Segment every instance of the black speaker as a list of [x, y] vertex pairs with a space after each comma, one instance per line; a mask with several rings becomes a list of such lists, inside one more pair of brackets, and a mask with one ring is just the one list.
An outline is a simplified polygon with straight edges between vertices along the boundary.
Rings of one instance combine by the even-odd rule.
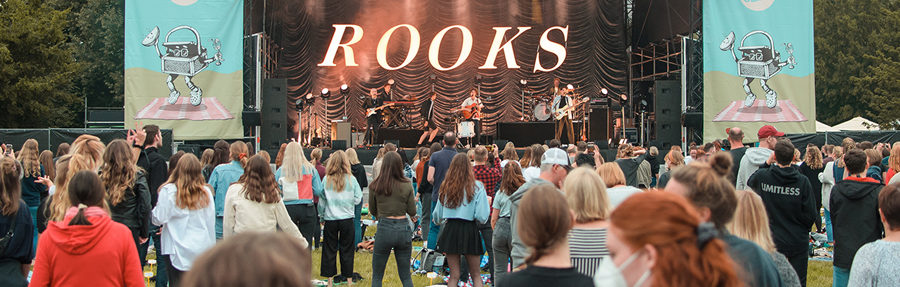
[[598, 141], [605, 141], [610, 138], [609, 129], [610, 131], [610, 110], [605, 106], [592, 106], [590, 111], [589, 130], [589, 135], [588, 139]]
[[399, 150], [400, 146], [400, 140], [385, 140], [384, 142], [385, 146], [387, 143], [391, 143], [395, 145]]
[[242, 123], [245, 127], [249, 127], [258, 126], [261, 124], [261, 118], [260, 113], [261, 112], [252, 110], [248, 111], [244, 110], [246, 111], [242, 111]]
[[343, 150], [347, 149], [347, 141], [345, 140], [332, 140], [331, 143], [331, 148], [334, 150]]
[[702, 112], [689, 112], [684, 114], [683, 124], [685, 127], [692, 128], [702, 129], [703, 123], [703, 116]]
[[261, 113], [260, 144], [260, 149], [278, 149], [281, 143], [287, 141], [287, 114], [288, 108], [286, 95], [287, 91], [286, 83], [286, 79], [265, 79], [263, 81]]
[[658, 148], [665, 149], [674, 145], [680, 145], [681, 139], [681, 82], [678, 80], [659, 80], [654, 83], [653, 89], [655, 120], [653, 128], [655, 141], [659, 144]]

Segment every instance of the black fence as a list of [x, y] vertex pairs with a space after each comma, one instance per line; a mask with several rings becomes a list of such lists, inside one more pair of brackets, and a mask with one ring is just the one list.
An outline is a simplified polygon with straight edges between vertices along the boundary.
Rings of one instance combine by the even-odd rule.
[[[83, 134], [90, 134], [96, 136], [101, 139], [104, 143], [108, 143], [116, 139], [125, 139], [127, 135], [127, 130], [121, 129], [80, 129], [74, 128], [70, 129], [0, 129], [0, 141], [4, 144], [12, 144], [14, 149], [18, 151], [27, 139], [33, 139], [38, 140], [40, 150], [50, 150], [55, 153], [58, 146], [62, 143], [72, 143], [79, 136]], [[173, 134], [172, 130], [161, 130], [163, 144], [159, 152], [165, 157], [171, 156], [173, 148]]]

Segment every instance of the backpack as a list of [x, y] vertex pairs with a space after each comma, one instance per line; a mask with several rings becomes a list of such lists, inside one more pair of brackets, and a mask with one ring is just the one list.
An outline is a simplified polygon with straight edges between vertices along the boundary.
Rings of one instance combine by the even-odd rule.
[[425, 273], [434, 272], [442, 274], [445, 266], [445, 257], [443, 254], [439, 253], [432, 249], [424, 248], [419, 251], [419, 252], [414, 258], [413, 262], [411, 264], [412, 269], [413, 267], [415, 273], [419, 273], [423, 274]]

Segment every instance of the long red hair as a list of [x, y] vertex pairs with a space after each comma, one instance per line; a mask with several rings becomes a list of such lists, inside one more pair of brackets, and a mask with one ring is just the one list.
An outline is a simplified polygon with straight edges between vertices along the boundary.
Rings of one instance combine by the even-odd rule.
[[700, 223], [698, 212], [681, 196], [673, 193], [656, 192], [652, 193], [639, 193], [631, 196], [617, 207], [612, 213], [610, 218], [612, 226], [621, 232], [620, 237], [630, 247], [636, 249], [649, 244], [655, 247], [658, 256], [651, 272], [654, 287], [681, 286], [716, 286], [721, 287], [742, 286], [732, 260], [726, 252], [724, 243], [718, 239], [713, 239], [701, 248], [698, 247], [698, 239], [697, 228]]

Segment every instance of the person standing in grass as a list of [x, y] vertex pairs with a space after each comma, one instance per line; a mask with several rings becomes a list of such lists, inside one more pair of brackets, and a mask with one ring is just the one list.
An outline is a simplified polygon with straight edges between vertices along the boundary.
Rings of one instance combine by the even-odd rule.
[[568, 246], [572, 264], [578, 272], [587, 276], [593, 277], [603, 258], [609, 254], [606, 243], [608, 228], [608, 219], [611, 208], [607, 197], [605, 184], [598, 173], [588, 168], [577, 168], [570, 173], [562, 188], [570, 209], [574, 212], [575, 221], [573, 227], [568, 232]]
[[434, 223], [442, 226], [437, 241], [437, 251], [446, 254], [448, 264], [450, 268], [450, 275], [447, 286], [457, 286], [461, 271], [461, 258], [464, 256], [475, 287], [481, 287], [483, 283], [480, 274], [480, 263], [481, 257], [484, 252], [483, 243], [478, 230], [478, 223], [482, 224], [488, 220], [489, 214], [488, 200], [483, 184], [475, 180], [473, 168], [466, 154], [460, 153], [454, 156], [446, 172], [447, 177], [441, 184], [437, 203], [432, 216]]
[[900, 184], [892, 184], [883, 188], [878, 197], [878, 201], [880, 220], [884, 226], [885, 238], [865, 244], [858, 250], [852, 264], [848, 286], [896, 286], [900, 280]]
[[152, 210], [152, 219], [154, 224], [161, 226], [161, 247], [163, 254], [168, 255], [167, 270], [168, 282], [170, 286], [179, 286], [183, 274], [190, 270], [196, 257], [215, 245], [215, 206], [213, 205], [212, 190], [204, 181], [202, 174], [202, 165], [193, 154], [187, 154], [181, 158], [169, 180], [160, 188], [157, 206]]
[[511, 204], [509, 197], [521, 186], [525, 183], [521, 168], [517, 161], [509, 161], [503, 171], [503, 175], [500, 184], [500, 188], [496, 194], [492, 204], [491, 225], [494, 230], [492, 241], [494, 256], [494, 275], [493, 280], [494, 284], [499, 284], [500, 279], [506, 274], [509, 267], [511, 247], [510, 208]]
[[249, 160], [249, 151], [247, 145], [240, 141], [236, 141], [229, 146], [231, 163], [216, 166], [209, 178], [208, 182], [211, 186], [214, 192], [215, 205], [216, 209], [216, 238], [220, 240], [223, 236], [223, 224], [225, 201], [227, 192], [231, 184], [238, 181], [244, 172], [244, 168]]
[[404, 287], [413, 287], [409, 266], [407, 264], [410, 260], [412, 249], [411, 241], [412, 231], [406, 217], [416, 217], [415, 191], [414, 193], [410, 179], [404, 176], [402, 159], [397, 152], [387, 152], [383, 158], [380, 176], [373, 181], [369, 194], [370, 213], [379, 220], [374, 245], [374, 254], [372, 260], [373, 271], [372, 286], [377, 287], [382, 286], [385, 267], [392, 250], [396, 259], [399, 278]]
[[[355, 246], [354, 242], [355, 230], [352, 223], [354, 216], [354, 207], [361, 202], [362, 193], [358, 183], [351, 173], [349, 162], [344, 151], [335, 151], [330, 157], [327, 163], [324, 181], [324, 192], [318, 195], [320, 199], [318, 207], [319, 213], [325, 219], [323, 243], [324, 247], [321, 258], [321, 276], [329, 278], [329, 284], [346, 281], [353, 283], [354, 255]], [[340, 276], [336, 276], [337, 272], [336, 262], [339, 251], [341, 270]]]
[[314, 193], [321, 193], [322, 185], [319, 175], [313, 164], [306, 160], [299, 142], [290, 142], [285, 149], [282, 166], [275, 173], [276, 180], [281, 188], [283, 198], [287, 210], [292, 222], [296, 225], [310, 247], [313, 243], [313, 238], [317, 236], [316, 232], [319, 222], [318, 213], [314, 204]]
[[866, 176], [868, 165], [868, 157], [862, 149], [852, 149], [845, 154], [843, 159], [848, 177], [833, 186], [830, 202], [831, 211], [830, 215], [835, 229], [834, 262], [833, 282], [836, 287], [848, 286], [849, 276], [852, 269], [852, 264], [858, 249], [865, 244], [880, 239], [883, 229], [878, 211], [878, 197], [883, 185], [877, 180]]
[[769, 226], [769, 220], [764, 205], [760, 196], [751, 191], [741, 190], [737, 190], [737, 206], [734, 212], [734, 219], [727, 224], [727, 229], [734, 235], [753, 242], [770, 254], [779, 274], [783, 287], [799, 287], [800, 283], [796, 272], [790, 264], [785, 256], [776, 250]]

